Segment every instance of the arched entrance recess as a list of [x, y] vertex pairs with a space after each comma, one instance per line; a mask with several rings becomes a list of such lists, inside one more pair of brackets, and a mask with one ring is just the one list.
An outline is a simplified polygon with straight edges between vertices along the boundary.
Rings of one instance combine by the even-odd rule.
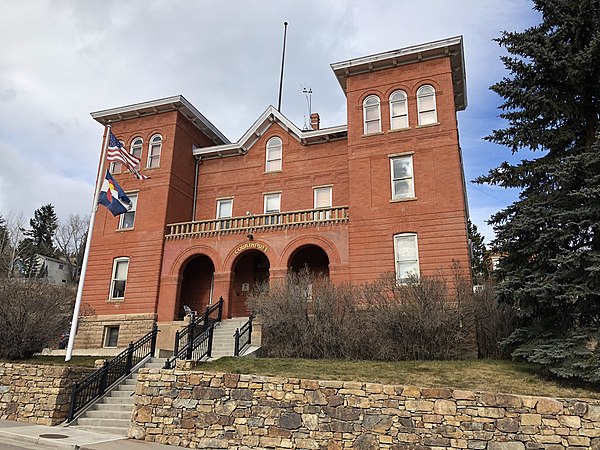
[[232, 268], [232, 279], [229, 312], [229, 317], [245, 317], [249, 316], [247, 301], [249, 295], [258, 284], [268, 282], [270, 265], [269, 260], [265, 254], [258, 250], [250, 250], [243, 253], [235, 259]]
[[211, 258], [205, 255], [198, 255], [188, 260], [182, 272], [182, 279], [179, 299], [176, 314], [179, 320], [185, 316], [184, 305], [188, 306], [194, 311], [201, 313], [207, 306], [213, 302], [213, 292], [215, 267]]
[[302, 269], [306, 267], [312, 274], [329, 277], [329, 258], [326, 252], [320, 247], [316, 245], [309, 244], [299, 247], [290, 257], [288, 267], [293, 271], [297, 273]]

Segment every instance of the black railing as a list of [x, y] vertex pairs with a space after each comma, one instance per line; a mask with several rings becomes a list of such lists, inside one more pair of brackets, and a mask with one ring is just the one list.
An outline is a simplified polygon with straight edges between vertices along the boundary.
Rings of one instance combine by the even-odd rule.
[[252, 328], [252, 322], [253, 318], [251, 316], [248, 321], [240, 328], [236, 329], [234, 336], [235, 341], [234, 348], [234, 356], [239, 356], [246, 348], [250, 346], [251, 342]]
[[[185, 359], [190, 360], [194, 359], [193, 354], [196, 343], [196, 337], [201, 335], [212, 326], [211, 325], [222, 320], [223, 307], [224, 301], [221, 296], [219, 301], [211, 306], [207, 306], [203, 314], [195, 317], [193, 313], [190, 323], [182, 330], [176, 332], [173, 350], [172, 367], [176, 364], [173, 362], [177, 359]], [[166, 363], [172, 364], [168, 359]], [[212, 333], [211, 335], [211, 347], [212, 345]], [[168, 364], [165, 364], [166, 369]]]
[[75, 415], [95, 400], [103, 396], [108, 389], [116, 382], [126, 375], [130, 374], [132, 369], [145, 358], [154, 354], [156, 346], [156, 340], [158, 332], [158, 326], [155, 324], [150, 332], [136, 342], [129, 344], [128, 348], [112, 359], [107, 361], [98, 369], [90, 374], [82, 380], [74, 383], [73, 388], [69, 413], [67, 421], [70, 422], [74, 419]]
[[185, 360], [200, 361], [205, 358], [210, 358], [212, 350], [213, 335], [215, 322], [209, 322], [207, 328], [198, 335], [193, 338], [192, 342], [187, 345], [171, 358], [167, 359], [163, 368], [168, 369], [174, 368], [177, 360]]

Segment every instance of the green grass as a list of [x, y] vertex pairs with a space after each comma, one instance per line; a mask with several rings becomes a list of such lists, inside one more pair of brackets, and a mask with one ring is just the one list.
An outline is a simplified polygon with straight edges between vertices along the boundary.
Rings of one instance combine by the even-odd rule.
[[70, 361], [66, 362], [64, 356], [40, 356], [34, 356], [30, 358], [18, 360], [0, 360], [0, 362], [6, 363], [25, 364], [59, 365], [64, 365], [84, 367], [94, 367], [95, 361], [103, 357], [95, 356], [73, 356]]
[[371, 382], [400, 385], [413, 385], [421, 387], [447, 387], [457, 389], [565, 398], [581, 398], [600, 399], [600, 389], [596, 386], [577, 384], [549, 379], [539, 374], [534, 365], [501, 360], [435, 361], [413, 361], [391, 362], [332, 360], [281, 359], [274, 358], [222, 358], [216, 361], [202, 364], [197, 368], [205, 371], [265, 375], [271, 376], [329, 380], [341, 380]]

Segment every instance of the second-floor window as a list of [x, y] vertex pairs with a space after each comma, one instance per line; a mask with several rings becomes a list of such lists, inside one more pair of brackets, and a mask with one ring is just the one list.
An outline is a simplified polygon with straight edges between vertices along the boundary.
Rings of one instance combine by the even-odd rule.
[[419, 88], [417, 92], [418, 123], [420, 125], [434, 124], [437, 123], [437, 115], [436, 106], [435, 89], [430, 85], [424, 85]]
[[[331, 208], [332, 204], [332, 186], [326, 186], [314, 188], [314, 209], [326, 209]], [[325, 210], [323, 211], [315, 211], [314, 216], [314, 220], [325, 220], [330, 218], [331, 210]]]
[[266, 145], [266, 162], [265, 171], [268, 172], [278, 171], [282, 170], [282, 140], [278, 137], [274, 137], [269, 139]]
[[154, 135], [150, 140], [148, 157], [147, 164], [147, 168], [154, 168], [159, 167], [160, 163], [160, 159], [162, 146], [162, 137], [159, 135]]
[[366, 97], [363, 103], [364, 134], [376, 133], [381, 131], [381, 125], [380, 102], [379, 98], [375, 95], [371, 95]]
[[[131, 145], [130, 153], [134, 156], [139, 159], [141, 159], [142, 152], [143, 146], [143, 140], [140, 138], [135, 138]], [[139, 170], [140, 168], [139, 163], [137, 166], [136, 164], [136, 169]]]
[[391, 179], [392, 199], [394, 200], [408, 198], [414, 198], [415, 196], [413, 170], [413, 160], [412, 155], [407, 155], [390, 158], [391, 172]]
[[279, 213], [281, 209], [281, 193], [272, 193], [268, 194], [264, 194], [264, 214], [272, 214], [272, 216], [265, 219], [265, 223], [274, 224], [279, 222], [279, 216], [276, 214]]
[[119, 225], [119, 229], [126, 229], [133, 228], [134, 224], [137, 205], [137, 201], [138, 195], [137, 193], [126, 193], [127, 197], [131, 200], [131, 208], [126, 212], [120, 215]]
[[390, 97], [390, 129], [401, 129], [409, 127], [408, 118], [407, 97], [405, 91], [395, 91]]
[[129, 258], [118, 258], [114, 260], [110, 291], [110, 299], [115, 299], [119, 300], [124, 299], [125, 295], [125, 291], [127, 279]]
[[[230, 219], [232, 216], [232, 209], [233, 201], [232, 197], [227, 199], [221, 199], [217, 200], [217, 219]], [[230, 228], [231, 224], [231, 220], [222, 220], [217, 223], [218, 229], [226, 229]]]

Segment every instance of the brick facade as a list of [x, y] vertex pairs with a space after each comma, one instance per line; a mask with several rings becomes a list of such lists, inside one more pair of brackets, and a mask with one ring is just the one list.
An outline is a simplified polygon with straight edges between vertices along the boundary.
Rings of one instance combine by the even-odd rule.
[[[247, 316], [246, 298], [256, 281], [282, 279], [289, 268], [307, 263], [312, 268], [326, 273], [333, 281], [369, 282], [396, 270], [394, 236], [401, 233], [417, 234], [419, 275], [450, 275], [455, 261], [469, 277], [469, 253], [466, 232], [467, 211], [456, 112], [466, 107], [461, 37], [331, 65], [347, 98], [347, 125], [320, 129], [318, 116], [311, 117], [312, 130], [300, 130], [273, 107], [268, 108], [237, 143], [230, 143], [210, 122], [181, 96], [93, 113], [95, 120], [109, 125], [128, 150], [137, 138], [143, 139], [140, 170], [151, 179], [138, 180], [127, 171], [114, 176], [126, 193], [138, 193], [134, 227], [119, 230], [119, 220], [102, 207], [97, 214], [83, 299], [98, 318], [86, 317], [80, 331], [89, 337], [75, 342], [77, 347], [101, 346], [97, 325], [113, 314], [122, 323], [139, 320], [139, 315], [152, 316], [167, 329], [176, 329], [182, 318], [184, 304], [198, 311], [223, 296], [226, 316]], [[412, 155], [414, 197], [393, 200], [390, 161], [395, 155]], [[417, 90], [425, 84], [435, 88], [436, 123], [418, 126]], [[407, 93], [408, 127], [391, 131], [389, 95], [400, 89]], [[381, 132], [364, 134], [363, 102], [370, 94], [379, 96]], [[128, 258], [125, 295], [111, 298], [111, 283], [115, 258]], [[272, 137], [281, 139], [281, 170], [267, 171], [267, 144]], [[163, 138], [159, 167], [147, 168], [150, 139], [158, 134]], [[315, 187], [331, 188], [331, 207], [315, 211]], [[265, 193], [280, 194], [280, 214], [265, 216]], [[218, 202], [225, 199], [232, 201], [231, 216], [217, 223]], [[127, 325], [128, 330], [146, 328], [145, 322], [140, 326]]]

